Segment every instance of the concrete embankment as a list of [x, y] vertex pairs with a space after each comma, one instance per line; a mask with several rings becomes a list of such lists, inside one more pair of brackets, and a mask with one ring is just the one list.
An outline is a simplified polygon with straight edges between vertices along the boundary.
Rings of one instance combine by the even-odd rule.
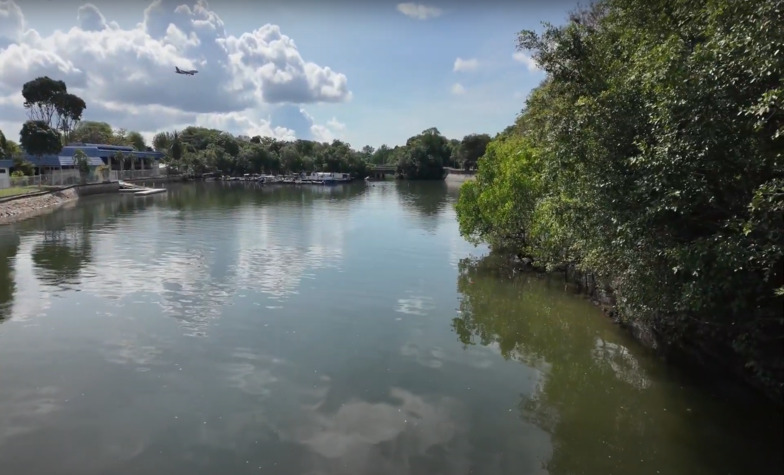
[[66, 203], [72, 202], [82, 196], [106, 193], [116, 193], [119, 189], [119, 185], [116, 181], [111, 183], [103, 183], [71, 186], [61, 189], [5, 198], [0, 201], [0, 224], [5, 224], [22, 220], [51, 211]]
[[121, 181], [125, 182], [146, 187], [159, 187], [167, 183], [180, 182], [184, 181], [182, 177], [177, 175], [178, 176], [164, 176], [152, 178], [144, 178], [124, 179]]
[[465, 181], [475, 180], [475, 172], [466, 172], [462, 170], [453, 169], [449, 169], [449, 172], [444, 180], [449, 184], [457, 184], [462, 185]]

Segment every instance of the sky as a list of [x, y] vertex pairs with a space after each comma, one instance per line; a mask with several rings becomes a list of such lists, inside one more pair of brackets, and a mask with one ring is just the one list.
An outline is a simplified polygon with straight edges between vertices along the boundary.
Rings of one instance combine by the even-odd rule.
[[[542, 21], [561, 25], [577, 4], [576, 0], [514, 0], [404, 2], [381, 0], [255, 0], [122, 0], [0, 0], [0, 128], [9, 139], [17, 141], [22, 124], [27, 118], [21, 93], [23, 83], [43, 75], [66, 82], [68, 91], [81, 96], [87, 104], [82, 120], [104, 121], [116, 128], [139, 131], [149, 141], [156, 132], [179, 130], [191, 125], [216, 128], [238, 135], [348, 142], [354, 148], [402, 145], [410, 137], [434, 126], [446, 137], [459, 139], [470, 133], [496, 134], [512, 123], [524, 105], [525, 97], [546, 77], [531, 58], [515, 48], [518, 31], [525, 29], [542, 30]], [[175, 74], [175, 66], [200, 71], [192, 76]]]

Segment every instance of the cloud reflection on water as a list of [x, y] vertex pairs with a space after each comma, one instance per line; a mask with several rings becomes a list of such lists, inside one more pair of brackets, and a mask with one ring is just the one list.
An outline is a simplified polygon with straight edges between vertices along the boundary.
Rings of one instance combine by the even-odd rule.
[[[379, 474], [420, 473], [426, 464], [448, 468], [447, 473], [469, 473], [468, 454], [470, 446], [465, 406], [456, 399], [447, 396], [417, 394], [401, 387], [391, 386], [383, 400], [371, 400], [345, 393], [347, 387], [336, 383], [326, 374], [307, 370], [292, 362], [248, 348], [236, 348], [227, 362], [220, 367], [228, 387], [256, 400], [258, 409], [252, 420], [245, 423], [257, 426], [256, 433], [264, 434], [259, 425], [271, 430], [281, 441], [295, 444], [304, 451], [299, 461], [302, 470], [297, 473], [370, 473]], [[237, 439], [236, 434], [226, 434], [230, 439]], [[225, 423], [221, 423], [222, 430], [228, 429]]]
[[59, 397], [60, 389], [55, 386], [42, 386], [33, 388], [23, 388], [3, 387], [3, 398], [0, 398], [0, 447], [14, 437], [40, 429], [42, 422], [52, 414], [62, 409], [62, 404]]
[[[50, 304], [49, 299], [78, 283], [79, 290], [117, 302], [122, 301], [157, 302], [163, 313], [178, 319], [192, 336], [205, 336], [210, 321], [220, 317], [238, 294], [256, 292], [263, 298], [280, 301], [298, 293], [303, 280], [313, 276], [319, 269], [338, 268], [343, 258], [345, 224], [341, 218], [348, 210], [315, 205], [293, 211], [284, 209], [246, 206], [233, 209], [231, 213], [206, 214], [202, 219], [183, 221], [180, 215], [169, 210], [155, 210], [111, 222], [111, 234], [100, 228], [78, 230], [79, 226], [63, 224], [58, 232], [29, 234], [23, 237], [14, 268], [17, 291], [12, 312], [14, 319], [20, 320], [41, 314]], [[59, 256], [83, 255], [86, 248], [90, 250], [90, 259], [80, 261], [80, 268], [63, 273]], [[44, 259], [34, 263], [29, 258], [44, 250], [56, 259]], [[78, 239], [58, 239], [75, 235]], [[301, 230], [292, 234], [292, 228]]]

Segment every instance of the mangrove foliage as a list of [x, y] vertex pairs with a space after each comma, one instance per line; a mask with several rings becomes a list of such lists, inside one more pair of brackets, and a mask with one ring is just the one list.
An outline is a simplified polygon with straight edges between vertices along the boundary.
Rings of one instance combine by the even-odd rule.
[[541, 32], [521, 31], [517, 49], [531, 55], [547, 77], [529, 96], [516, 122], [492, 140], [478, 163], [477, 180], [463, 185], [457, 207], [461, 233], [475, 242], [484, 241], [548, 270], [569, 265], [594, 274], [613, 290], [621, 320], [642, 323], [655, 331], [662, 341], [713, 358], [774, 395], [784, 389], [784, 163], [781, 156], [784, 149], [784, 27], [784, 1], [601, 0], [575, 13], [562, 27], [546, 24]]

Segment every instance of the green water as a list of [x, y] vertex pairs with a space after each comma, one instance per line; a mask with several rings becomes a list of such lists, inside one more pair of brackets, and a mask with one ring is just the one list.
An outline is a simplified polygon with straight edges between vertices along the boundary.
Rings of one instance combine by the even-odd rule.
[[782, 473], [782, 412], [741, 391], [673, 370], [644, 351], [582, 298], [569, 294], [558, 279], [508, 276], [512, 271], [459, 237], [453, 206], [458, 190], [443, 183], [385, 183], [329, 187], [261, 188], [214, 183], [171, 186], [169, 193], [145, 197], [97, 195], [51, 214], [0, 228], [0, 474], [528, 474], [729, 474]]

